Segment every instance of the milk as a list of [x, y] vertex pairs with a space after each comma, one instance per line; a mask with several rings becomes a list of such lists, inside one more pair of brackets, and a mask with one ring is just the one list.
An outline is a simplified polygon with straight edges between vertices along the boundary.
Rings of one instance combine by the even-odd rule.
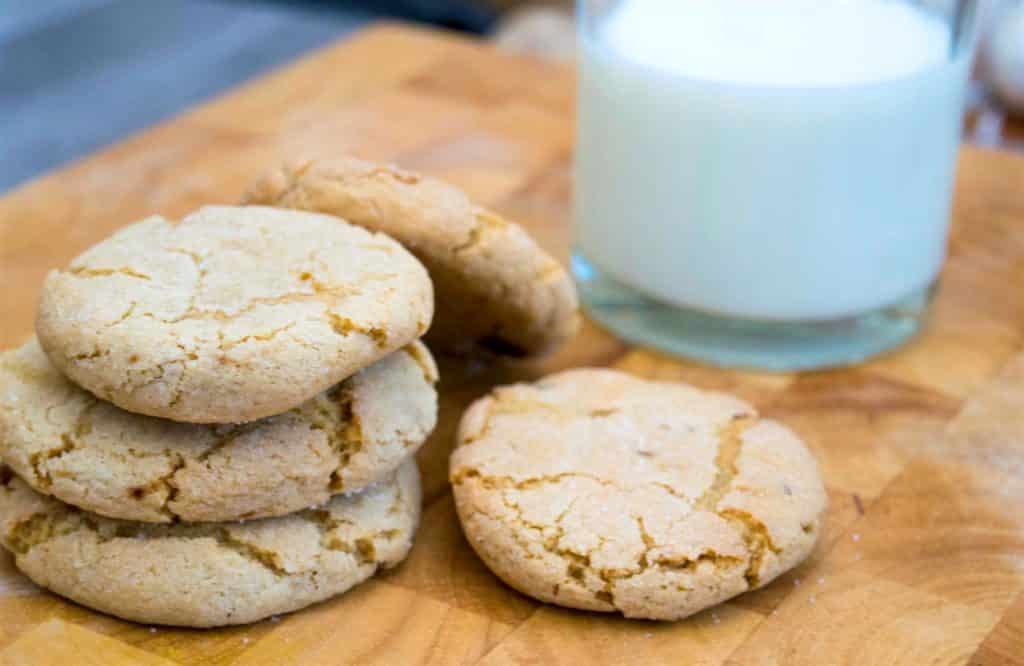
[[576, 188], [577, 241], [580, 252], [603, 273], [661, 302], [758, 321], [818, 321], [845, 318], [888, 306], [932, 284], [943, 261], [970, 48], [951, 58], [951, 32], [946, 19], [890, 0], [626, 0], [582, 36]]

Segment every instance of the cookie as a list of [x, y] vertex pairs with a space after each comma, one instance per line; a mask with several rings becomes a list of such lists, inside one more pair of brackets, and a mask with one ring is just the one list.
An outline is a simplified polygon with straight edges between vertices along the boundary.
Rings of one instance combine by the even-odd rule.
[[472, 405], [461, 419], [450, 471], [458, 513], [467, 538], [484, 562], [509, 585], [540, 600], [573, 608], [622, 613], [625, 617], [667, 620], [680, 619], [739, 594], [763, 586], [810, 554], [821, 528], [827, 498], [813, 456], [792, 432], [775, 422], [759, 418], [753, 408], [738, 399], [678, 384], [646, 381], [610, 370], [582, 369], [554, 375], [534, 384], [502, 387]]
[[240, 523], [156, 525], [110, 519], [91, 514], [39, 494], [8, 471], [0, 484], [0, 540], [14, 556], [16, 566], [37, 584], [88, 607], [137, 622], [196, 627], [242, 624], [302, 608], [343, 592], [372, 576], [379, 569], [391, 568], [403, 560], [410, 549], [420, 514], [420, 484], [415, 462], [410, 460], [386, 483], [373, 486], [358, 494], [334, 497], [327, 505], [280, 517]]
[[279, 414], [297, 406], [368, 365], [417, 339], [429, 326], [433, 308], [432, 285], [422, 265], [395, 241], [327, 216], [268, 208], [209, 206], [177, 222], [156, 216], [129, 226], [80, 255], [67, 270], [50, 272], [44, 284], [37, 322], [39, 340], [55, 365], [74, 381], [101, 398], [129, 411], [192, 423], [239, 423]]
[[418, 450], [435, 425], [437, 409], [436, 367], [426, 347], [417, 342], [390, 355], [285, 414], [246, 424], [229, 426], [185, 424], [127, 412], [100, 400], [63, 378], [33, 339], [17, 350], [0, 355], [0, 457], [37, 491], [107, 517], [146, 522], [221, 521], [281, 515], [327, 501], [334, 494], [354, 491], [387, 477]]
[[572, 337], [578, 329], [578, 303], [574, 285], [563, 266], [541, 249], [521, 227], [473, 204], [461, 191], [444, 183], [412, 173], [349, 159], [340, 159], [279, 168], [253, 185], [245, 197], [246, 202], [329, 213], [368, 229], [390, 235], [411, 250], [427, 268], [435, 284], [438, 313], [427, 339], [433, 347], [456, 352], [484, 351], [501, 356], [521, 358], [547, 354]]

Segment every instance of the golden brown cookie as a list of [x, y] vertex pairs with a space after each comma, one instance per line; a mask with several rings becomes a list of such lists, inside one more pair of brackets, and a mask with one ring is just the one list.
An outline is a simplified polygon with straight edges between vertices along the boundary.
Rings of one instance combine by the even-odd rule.
[[353, 492], [388, 477], [401, 463], [415, 454], [435, 425], [437, 411], [436, 368], [428, 350], [418, 342], [395, 352], [302, 405], [283, 414], [243, 425], [194, 425], [134, 414], [100, 400], [63, 378], [33, 340], [18, 349], [0, 355], [0, 457], [35, 490], [104, 516], [145, 522], [218, 521], [281, 515], [328, 501], [333, 494]]
[[137, 622], [197, 627], [242, 624], [299, 609], [341, 593], [371, 577], [377, 570], [396, 566], [408, 554], [419, 519], [421, 500], [418, 469], [411, 459], [388, 481], [351, 496], [338, 496], [322, 507], [280, 517], [240, 523], [157, 525], [114, 520], [87, 513], [34, 492], [4, 467], [0, 487], [0, 541], [14, 556], [16, 566], [37, 584], [88, 607]]
[[245, 198], [245, 202], [328, 213], [375, 232], [383, 232], [399, 241], [424, 262], [435, 284], [438, 314], [426, 340], [433, 346], [457, 353], [479, 349], [502, 356], [520, 358], [547, 354], [572, 337], [578, 329], [578, 303], [574, 284], [563, 267], [539, 247], [521, 227], [471, 203], [461, 191], [445, 183], [391, 167], [374, 165], [349, 158], [284, 167], [271, 172], [251, 187]]
[[422, 265], [395, 241], [327, 216], [268, 208], [208, 206], [176, 222], [156, 216], [127, 227], [77, 257], [66, 270], [51, 272], [44, 284], [37, 322], [39, 340], [55, 365], [70, 378], [99, 397], [129, 411], [192, 423], [234, 423], [251, 421], [287, 411], [420, 336], [429, 326], [433, 310], [432, 285]]
[[822, 523], [827, 498], [813, 457], [793, 433], [777, 423], [759, 418], [752, 407], [734, 398], [680, 384], [646, 381], [612, 370], [581, 369], [554, 375], [536, 383], [502, 387], [473, 404], [462, 417], [450, 469], [457, 508], [467, 538], [485, 563], [510, 586], [543, 601], [586, 610], [620, 612], [627, 617], [669, 620], [682, 618], [741, 593], [763, 586], [804, 559], [812, 550]]

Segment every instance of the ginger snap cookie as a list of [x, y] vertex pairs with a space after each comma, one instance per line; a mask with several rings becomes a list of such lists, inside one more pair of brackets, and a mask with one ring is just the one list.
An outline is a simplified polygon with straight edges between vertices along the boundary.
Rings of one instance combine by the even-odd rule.
[[435, 425], [437, 409], [436, 366], [425, 346], [417, 342], [395, 352], [294, 409], [280, 415], [241, 425], [193, 425], [130, 413], [98, 399], [60, 375], [33, 339], [20, 348], [0, 355], [0, 457], [36, 491], [107, 517], [146, 522], [219, 521], [281, 515], [328, 501], [333, 494], [353, 492], [388, 477], [421, 446]]
[[245, 196], [245, 202], [328, 213], [368, 229], [387, 234], [402, 243], [422, 261], [433, 279], [437, 296], [437, 316], [426, 340], [432, 345], [454, 352], [481, 350], [501, 356], [520, 358], [547, 354], [572, 337], [578, 329], [578, 303], [574, 284], [565, 269], [535, 243], [521, 227], [472, 203], [461, 191], [447, 184], [417, 174], [348, 158], [278, 168], [254, 184]]
[[430, 324], [433, 308], [432, 286], [424, 267], [396, 241], [328, 216], [269, 208], [208, 206], [178, 221], [155, 216], [127, 227], [78, 256], [67, 269], [49, 273], [43, 288], [36, 329], [41, 343], [55, 365], [70, 378], [99, 397], [129, 411], [192, 423], [234, 423], [251, 421], [287, 411], [422, 335]]
[[156, 525], [110, 519], [91, 514], [36, 493], [4, 467], [0, 482], [0, 541], [14, 556], [16, 566], [37, 584], [88, 607], [137, 622], [197, 627], [243, 624], [277, 614], [293, 611], [341, 593], [371, 577], [377, 570], [393, 567], [402, 561], [410, 550], [420, 514], [420, 483], [415, 461], [409, 460], [389, 480], [354, 495], [337, 496], [324, 506], [285, 516], [241, 523]]
[[450, 471], [458, 513], [469, 542], [488, 566], [509, 585], [540, 600], [573, 608], [623, 613], [626, 617], [667, 620], [682, 618], [751, 589], [760, 588], [809, 555], [820, 531], [827, 500], [815, 461], [803, 443], [792, 432], [774, 421], [760, 419], [752, 407], [737, 399], [680, 384], [647, 381], [611, 370], [581, 369], [554, 375], [536, 383], [502, 387], [473, 404], [462, 417]]

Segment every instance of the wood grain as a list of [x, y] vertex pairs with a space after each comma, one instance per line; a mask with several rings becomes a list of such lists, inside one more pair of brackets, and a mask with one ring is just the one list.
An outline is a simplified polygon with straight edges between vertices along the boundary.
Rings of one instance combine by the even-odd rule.
[[[156, 629], [115, 620], [54, 597], [21, 578], [5, 555], [0, 561], [0, 658], [6, 663], [357, 664], [825, 664], [1024, 664], [1024, 289], [1024, 159], [966, 147], [961, 159], [950, 256], [928, 331], [912, 345], [856, 368], [800, 375], [721, 371], [624, 344], [590, 322], [574, 344], [544, 363], [487, 369], [444, 361], [440, 426], [420, 455], [426, 499], [423, 525], [411, 557], [403, 566], [335, 600], [287, 617], [220, 631]], [[819, 458], [831, 500], [822, 541], [811, 560], [767, 588], [681, 622], [661, 625], [541, 606], [497, 582], [469, 549], [459, 530], [445, 476], [455, 422], [466, 404], [493, 386], [580, 365], [612, 366], [652, 378], [679, 380], [739, 394], [799, 431]], [[235, 202], [251, 178], [282, 158], [350, 153], [429, 172], [466, 188], [475, 198], [524, 223], [541, 243], [564, 259], [569, 248], [573, 88], [571, 69], [508, 56], [450, 35], [382, 25], [312, 56], [185, 115], [27, 185], [0, 199], [0, 281], [4, 286], [0, 349], [13, 346], [31, 334], [38, 289], [45, 274], [119, 227], [153, 213], [180, 215], [208, 202]]]

